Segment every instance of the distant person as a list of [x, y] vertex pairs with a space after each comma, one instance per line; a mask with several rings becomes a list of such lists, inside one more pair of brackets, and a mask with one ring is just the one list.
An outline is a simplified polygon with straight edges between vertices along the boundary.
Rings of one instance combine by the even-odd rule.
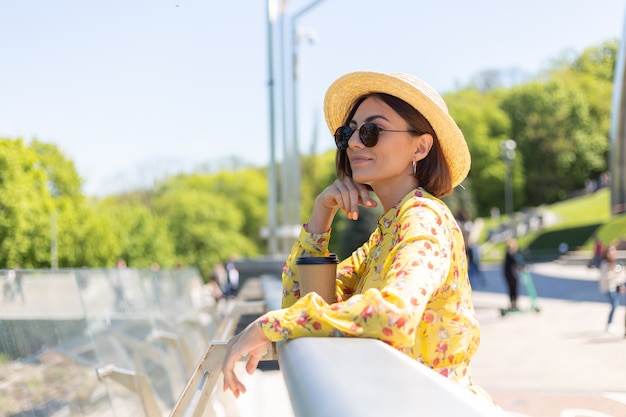
[[596, 235], [594, 239], [593, 254], [592, 259], [589, 261], [588, 266], [589, 268], [593, 267], [595, 268], [599, 268], [601, 260], [603, 256], [603, 244], [602, 242], [597, 235]]
[[15, 284], [16, 274], [14, 269], [10, 269], [6, 271], [5, 279], [3, 285], [3, 302], [12, 302], [15, 296], [15, 290], [14, 286]]
[[158, 262], [152, 262], [150, 268], [150, 273], [152, 284], [154, 302], [157, 307], [162, 307], [162, 301], [161, 303], [162, 293], [162, 275], [160, 270], [160, 266]]
[[486, 281], [480, 265], [480, 250], [477, 244], [471, 243], [466, 246], [466, 254], [468, 266], [468, 272], [470, 283], [473, 287], [477, 286], [484, 287], [486, 286]]
[[228, 293], [230, 296], [234, 296], [238, 293], [239, 285], [239, 272], [236, 266], [235, 261], [235, 256], [231, 255], [226, 265], [226, 268], [228, 280]]
[[519, 310], [517, 302], [519, 291], [519, 275], [521, 270], [524, 265], [524, 261], [521, 253], [518, 248], [518, 244], [516, 239], [509, 239], [507, 242], [506, 251], [503, 264], [503, 272], [510, 302], [510, 310], [514, 311]]
[[618, 330], [613, 324], [614, 314], [620, 303], [620, 295], [624, 293], [625, 289], [624, 284], [624, 269], [621, 265], [617, 263], [617, 250], [615, 245], [611, 244], [605, 248], [600, 264], [599, 288], [602, 293], [607, 295], [610, 305], [610, 309], [606, 327], [606, 331], [610, 333], [614, 333]]
[[124, 287], [126, 278], [126, 269], [127, 265], [125, 259], [119, 258], [116, 262], [114, 271], [112, 271], [110, 280], [111, 284], [114, 294], [115, 299], [114, 302], [114, 307], [116, 311], [123, 311], [128, 310], [129, 306], [126, 296]]
[[480, 266], [480, 249], [474, 236], [476, 234], [473, 232], [474, 224], [472, 221], [467, 221], [461, 225], [463, 229], [465, 243], [465, 247], [468, 269], [469, 280], [473, 288], [479, 285], [485, 288], [486, 284], [486, 280]]
[[211, 273], [210, 279], [211, 285], [212, 290], [213, 288], [213, 294], [216, 299], [220, 299], [224, 296], [226, 296], [229, 290], [228, 279], [228, 274], [224, 266], [221, 262], [217, 262], [214, 266]]
[[18, 263], [15, 267], [15, 293], [20, 296], [20, 299], [22, 303], [26, 302], [24, 293], [23, 288], [23, 272], [20, 265]]

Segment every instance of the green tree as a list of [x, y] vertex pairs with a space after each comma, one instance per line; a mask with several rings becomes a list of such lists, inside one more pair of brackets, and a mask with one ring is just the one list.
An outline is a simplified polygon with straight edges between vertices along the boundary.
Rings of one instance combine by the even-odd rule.
[[[231, 200], [230, 206], [244, 214], [242, 223], [239, 232], [251, 240], [258, 249], [262, 251], [266, 244], [259, 231], [267, 224], [267, 205], [268, 185], [267, 178], [263, 170], [255, 168], [246, 168], [233, 172], [220, 172], [207, 177], [206, 187], [200, 186], [199, 190], [204, 190], [212, 195], [222, 195]], [[234, 253], [239, 254], [239, 250]]]
[[243, 233], [246, 217], [238, 199], [246, 190], [242, 189], [237, 194], [225, 194], [210, 191], [212, 180], [208, 175], [193, 174], [177, 176], [165, 181], [155, 193], [155, 207], [158, 214], [167, 219], [169, 232], [174, 240], [175, 252], [179, 261], [187, 265], [197, 266], [206, 279], [215, 264], [226, 260], [229, 255], [252, 256], [258, 255], [259, 249], [255, 242], [260, 230], [255, 230], [255, 236], [251, 237]]
[[155, 262], [164, 267], [172, 267], [175, 263], [175, 256], [173, 240], [169, 234], [166, 220], [152, 213], [148, 207], [136, 201], [120, 201], [115, 198], [111, 197], [100, 203], [99, 211], [106, 216], [106, 222], [110, 225], [115, 237], [112, 247], [116, 249], [114, 255], [109, 258], [107, 264], [112, 267], [118, 257], [124, 259], [130, 267], [146, 268]]
[[[463, 183], [465, 190], [457, 188], [453, 194], [445, 199], [453, 212], [462, 207], [470, 212], [471, 217], [488, 215], [492, 207], [498, 207], [504, 212], [504, 189], [505, 163], [501, 155], [500, 143], [509, 138], [510, 128], [510, 121], [508, 116], [499, 106], [503, 90], [493, 90], [487, 93], [483, 93], [474, 88], [468, 88], [445, 96], [451, 115], [457, 123], [465, 136], [472, 159], [471, 168], [468, 177]], [[523, 175], [516, 174], [516, 188], [521, 189], [523, 185]]]
[[25, 268], [50, 267], [50, 249], [51, 215], [53, 211], [53, 203], [47, 187], [49, 178], [39, 161], [36, 152], [24, 144], [23, 140], [0, 139], [0, 265], [11, 267], [18, 263]]
[[80, 242], [84, 241], [81, 236], [81, 224], [86, 216], [85, 198], [82, 193], [81, 188], [83, 182], [78, 173], [73, 162], [60, 151], [56, 145], [43, 143], [35, 139], [30, 146], [37, 156], [38, 164], [45, 172], [47, 179], [46, 185], [52, 201], [51, 221], [53, 225], [51, 238], [56, 242], [58, 267], [73, 267], [85, 264], [88, 260], [80, 258], [81, 251]]
[[605, 166], [606, 139], [594, 128], [586, 99], [582, 91], [566, 85], [561, 80], [552, 80], [545, 82], [537, 81], [513, 88], [502, 102], [502, 108], [508, 114], [511, 121], [511, 136], [517, 143], [518, 157], [515, 162], [523, 165], [526, 181], [524, 192], [515, 196], [516, 206], [520, 208], [521, 204], [536, 205], [558, 201], [566, 197], [570, 192], [583, 188], [590, 173], [602, 171]]
[[[615, 39], [606, 41], [600, 45], [586, 49], [581, 55], [574, 60], [568, 71], [567, 67], [562, 73], [565, 78], [570, 73], [574, 74], [567, 78], [567, 82], [576, 83], [584, 94], [587, 99], [592, 122], [596, 125], [600, 133], [608, 138], [610, 127], [613, 83], [619, 45], [619, 40]], [[554, 77], [559, 76], [555, 73]]]
[[120, 241], [116, 229], [118, 225], [107, 211], [101, 208], [100, 201], [95, 200], [88, 202], [82, 213], [82, 217], [74, 224], [78, 230], [77, 234], [78, 238], [74, 246], [74, 256], [76, 260], [73, 266], [78, 267], [86, 266], [103, 268], [112, 267], [115, 259], [123, 252]]

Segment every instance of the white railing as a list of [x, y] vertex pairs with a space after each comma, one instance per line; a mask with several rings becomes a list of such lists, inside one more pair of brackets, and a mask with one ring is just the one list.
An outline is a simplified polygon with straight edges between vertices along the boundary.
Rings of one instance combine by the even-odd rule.
[[[364, 417], [386, 415], [444, 417], [454, 416], [475, 417], [499, 417], [507, 414], [488, 402], [378, 340], [358, 338], [299, 338], [272, 346], [264, 360], [277, 359], [288, 390], [295, 417], [359, 416]], [[227, 339], [231, 337], [241, 311], [254, 311], [261, 306], [256, 302], [239, 300], [232, 305], [218, 332], [221, 339], [211, 343], [173, 409], [170, 417], [198, 417], [203, 415], [221, 372], [221, 365], [226, 351]], [[277, 298], [276, 289], [280, 287], [275, 278], [262, 277], [260, 281], [269, 307], [276, 308]]]

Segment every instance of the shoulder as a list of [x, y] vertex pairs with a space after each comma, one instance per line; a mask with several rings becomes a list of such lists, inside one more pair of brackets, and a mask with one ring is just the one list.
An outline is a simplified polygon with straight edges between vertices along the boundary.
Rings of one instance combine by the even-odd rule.
[[415, 232], [413, 233], [447, 234], [453, 231], [461, 232], [458, 224], [447, 205], [442, 201], [424, 191], [417, 190], [406, 197], [397, 208], [395, 215], [395, 231], [401, 234]]
[[410, 193], [402, 200], [397, 209], [398, 214], [401, 215], [409, 211], [413, 214], [421, 212], [430, 212], [435, 215], [456, 221], [449, 208], [443, 201], [420, 189], [417, 189]]

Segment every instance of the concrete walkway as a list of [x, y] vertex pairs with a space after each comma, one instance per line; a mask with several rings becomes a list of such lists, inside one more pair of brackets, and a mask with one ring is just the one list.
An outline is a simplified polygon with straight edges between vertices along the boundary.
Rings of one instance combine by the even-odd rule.
[[[528, 312], [511, 314], [501, 317], [499, 309], [509, 303], [506, 295], [474, 290], [475, 307], [481, 324], [482, 334], [481, 346], [473, 361], [474, 381], [488, 391], [504, 409], [525, 415], [537, 417], [585, 417], [626, 416], [626, 339], [624, 335], [624, 306], [617, 311], [614, 322], [620, 330], [620, 334], [608, 334], [605, 329], [609, 308], [608, 303], [569, 301], [543, 298], [539, 298], [540, 312]], [[582, 266], [548, 263], [533, 265], [533, 274], [580, 280], [597, 281], [597, 270]], [[522, 307], [530, 305], [530, 300], [523, 296], [520, 301]]]

